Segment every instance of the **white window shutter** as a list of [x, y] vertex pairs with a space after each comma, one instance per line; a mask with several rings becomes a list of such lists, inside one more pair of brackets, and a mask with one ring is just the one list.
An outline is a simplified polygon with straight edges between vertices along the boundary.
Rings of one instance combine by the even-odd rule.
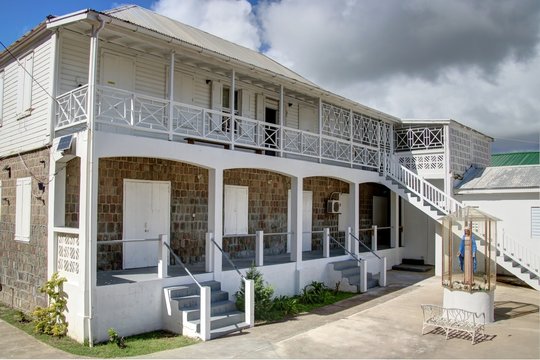
[[17, 179], [16, 194], [16, 219], [15, 240], [24, 241], [29, 241], [30, 237], [31, 221], [31, 177], [21, 178]]
[[26, 58], [25, 65], [26, 70], [24, 74], [24, 92], [23, 97], [24, 99], [22, 112], [26, 111], [31, 108], [32, 100], [32, 86], [33, 80], [32, 82], [33, 70], [33, 54], [29, 54]]
[[531, 207], [531, 237], [536, 238], [540, 238], [540, 207]]

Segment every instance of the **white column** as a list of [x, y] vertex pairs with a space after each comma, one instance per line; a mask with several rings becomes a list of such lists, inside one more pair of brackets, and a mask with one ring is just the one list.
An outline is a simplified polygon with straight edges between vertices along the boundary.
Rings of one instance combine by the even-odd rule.
[[377, 251], [378, 243], [377, 245], [378, 240], [377, 227], [377, 225], [372, 225], [372, 249], [373, 251]]
[[255, 303], [254, 284], [254, 280], [250, 280], [246, 279], [245, 282], [245, 321], [250, 327], [254, 327], [255, 318], [254, 315]]
[[52, 150], [49, 157], [49, 178], [52, 179], [48, 186], [49, 198], [48, 209], [49, 219], [53, 220], [49, 222], [48, 231], [47, 272], [47, 278], [50, 278], [57, 269], [57, 244], [54, 232], [54, 227], [61, 227], [65, 226], [65, 194], [66, 174], [65, 167], [61, 170], [57, 171], [58, 165], [54, 158], [54, 153]]
[[322, 100], [323, 99], [319, 98], [319, 109], [318, 113], [319, 131], [319, 157], [318, 159], [321, 164], [322, 161], [322, 138], [323, 118], [323, 107]]
[[284, 89], [283, 85], [280, 85], [280, 91], [279, 112], [279, 122], [280, 128], [278, 133], [279, 139], [279, 156], [282, 157], [283, 155], [283, 127], [285, 122], [284, 119]]
[[330, 257], [330, 237], [329, 228], [324, 228], [323, 231], [323, 257], [326, 258]]
[[390, 203], [391, 201], [390, 207], [391, 227], [390, 231], [391, 235], [391, 248], [395, 248], [399, 246], [399, 196], [395, 192], [391, 192]]
[[173, 140], [173, 124], [174, 106], [173, 101], [174, 103], [174, 86], [175, 54], [174, 49], [171, 53], [170, 57], [169, 76], [169, 140]]
[[158, 278], [166, 278], [168, 275], [168, 268], [169, 250], [165, 244], [169, 245], [169, 240], [168, 236], [164, 234], [159, 234], [159, 242], [158, 265]]
[[211, 326], [210, 328], [211, 308], [211, 287], [205, 286], [200, 289], [200, 338], [204, 341], [210, 340], [210, 334]]
[[[350, 217], [348, 222], [351, 227], [350, 232], [359, 240], [359, 221], [360, 203], [359, 188], [359, 184], [353, 183], [349, 183], [349, 217]], [[357, 240], [352, 239], [352, 244], [353, 244], [351, 252], [357, 255], [359, 254], [359, 244]]]
[[215, 247], [214, 243], [212, 241], [214, 234], [210, 232], [207, 232], [205, 238], [205, 272], [209, 273], [214, 271]]
[[363, 293], [367, 291], [367, 261], [363, 258], [360, 262], [360, 287], [359, 292]]
[[303, 213], [303, 178], [295, 177], [291, 177], [291, 229], [292, 233], [291, 242], [291, 261], [297, 262], [297, 269], [302, 261], [302, 249], [303, 229], [302, 225]]
[[[222, 248], [223, 220], [222, 214], [223, 212], [223, 169], [210, 169], [209, 172], [208, 205], [208, 231], [214, 234], [214, 241]], [[222, 272], [222, 255], [218, 248], [214, 245], [213, 250], [214, 251], [213, 260], [214, 280], [220, 281]]]
[[380, 261], [379, 278], [379, 286], [382, 287], [386, 287], [387, 283], [387, 275], [386, 271], [387, 265], [387, 259], [386, 257], [382, 257], [379, 261]]
[[256, 266], [263, 266], [264, 258], [264, 232], [261, 230], [257, 231], [256, 232], [256, 237], [255, 241], [256, 245], [256, 257], [255, 262]]
[[439, 222], [435, 222], [435, 255], [434, 253], [435, 259], [435, 276], [442, 276], [442, 258], [443, 250], [442, 245], [443, 247], [442, 230], [442, 226]]
[[235, 71], [233, 68], [231, 75], [231, 80], [230, 101], [230, 111], [231, 117], [230, 121], [231, 143], [231, 149], [234, 150], [235, 144], [235, 130], [234, 132], [235, 126], [235, 95], [236, 81], [235, 77], [236, 77]]

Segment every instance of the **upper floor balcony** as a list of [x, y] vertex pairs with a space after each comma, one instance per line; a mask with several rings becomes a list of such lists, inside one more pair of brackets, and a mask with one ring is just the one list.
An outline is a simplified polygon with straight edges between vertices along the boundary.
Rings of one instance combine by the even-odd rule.
[[[382, 154], [390, 154], [393, 146], [392, 125], [388, 123], [345, 109], [324, 102], [320, 104], [321, 116], [319, 133], [310, 132], [287, 126], [257, 120], [249, 117], [233, 114], [226, 110], [217, 110], [151, 96], [135, 92], [97, 84], [96, 88], [94, 125], [97, 131], [112, 131], [139, 136], [157, 137], [165, 140], [223, 146], [228, 149], [249, 149], [261, 154], [332, 163], [338, 165], [377, 171], [382, 163]], [[71, 132], [85, 126], [89, 120], [87, 108], [88, 86], [84, 85], [57, 97], [57, 104], [55, 130], [61, 133]], [[312, 122], [318, 122], [316, 117]]]

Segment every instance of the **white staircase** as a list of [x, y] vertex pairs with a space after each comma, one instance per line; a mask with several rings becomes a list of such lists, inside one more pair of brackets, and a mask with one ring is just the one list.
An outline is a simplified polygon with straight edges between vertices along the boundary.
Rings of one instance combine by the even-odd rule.
[[[168, 330], [188, 336], [193, 337], [201, 337], [201, 303], [200, 288], [196, 283], [185, 285], [168, 287], [164, 289], [167, 303], [167, 315], [166, 323]], [[235, 303], [229, 300], [229, 296], [228, 292], [222, 291], [220, 282], [215, 281], [210, 281], [199, 284], [205, 287], [209, 287], [211, 291], [210, 300], [210, 329], [209, 334], [212, 339], [245, 329], [251, 327], [245, 321], [245, 313], [237, 310]]]
[[[440, 222], [440, 218], [465, 206], [421, 177], [390, 158], [386, 156], [380, 174], [383, 178], [384, 184], [390, 189], [436, 221]], [[497, 240], [497, 263], [533, 288], [540, 291], [540, 256], [524, 245], [503, 234]], [[479, 251], [483, 251], [483, 247], [478, 247]]]

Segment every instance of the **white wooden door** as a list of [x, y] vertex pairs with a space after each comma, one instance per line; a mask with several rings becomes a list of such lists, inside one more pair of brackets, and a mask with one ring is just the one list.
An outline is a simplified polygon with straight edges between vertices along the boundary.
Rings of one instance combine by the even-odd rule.
[[[123, 237], [125, 240], [138, 239], [156, 239], [161, 234], [169, 235], [170, 213], [170, 182], [144, 181], [124, 179], [124, 206]], [[125, 242], [123, 248], [123, 269], [157, 266], [158, 261], [158, 256], [159, 246], [157, 241], [148, 242]]]
[[113, 87], [130, 91], [134, 91], [134, 65], [133, 60], [129, 58], [108, 53], [103, 53], [103, 65], [102, 70], [101, 83], [106, 86]]
[[230, 235], [231, 234], [248, 234], [248, 195], [249, 191], [248, 187], [244, 186], [224, 185], [224, 234]]
[[[312, 207], [313, 195], [311, 191], [303, 191], [303, 204], [302, 227], [303, 231], [302, 242], [302, 251], [312, 251], [312, 233], [311, 235], [312, 227]], [[291, 219], [291, 192], [289, 189], [288, 194], [288, 231], [290, 234], [292, 228]], [[287, 235], [287, 252], [290, 253], [291, 245], [291, 235]]]

